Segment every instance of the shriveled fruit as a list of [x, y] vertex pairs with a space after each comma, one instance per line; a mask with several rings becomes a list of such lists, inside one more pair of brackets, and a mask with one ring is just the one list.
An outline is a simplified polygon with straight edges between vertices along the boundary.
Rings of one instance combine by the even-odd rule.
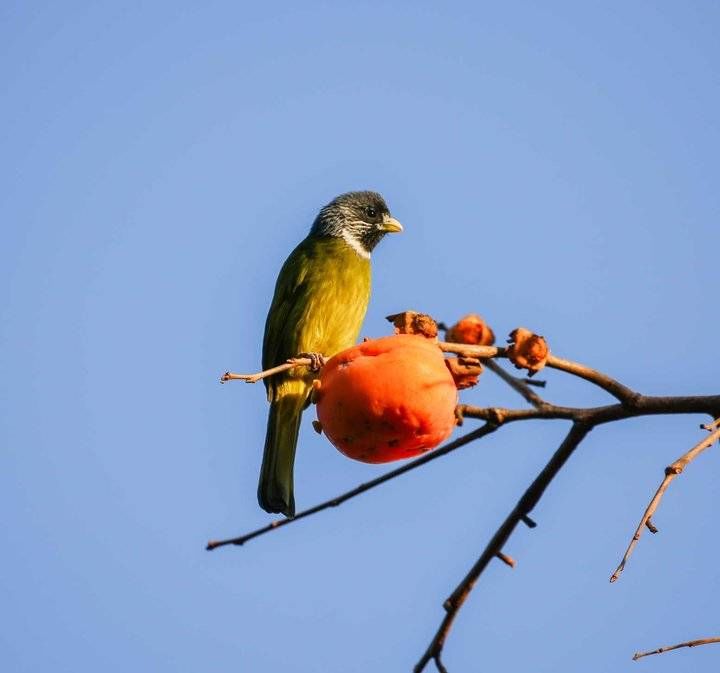
[[380, 463], [412, 457], [432, 449], [450, 435], [456, 422], [454, 412], [457, 402], [457, 392], [454, 381], [435, 342], [417, 335], [396, 335], [363, 342], [334, 356], [323, 368], [314, 393], [318, 417], [323, 431], [334, 445], [346, 456], [368, 463]]
[[476, 314], [469, 314], [465, 316], [449, 329], [446, 334], [446, 340], [450, 342], [472, 344], [489, 346], [493, 344], [495, 340], [494, 334], [492, 330], [480, 316]]
[[549, 348], [544, 337], [533, 333], [528, 329], [521, 327], [512, 331], [509, 336], [508, 341], [510, 344], [507, 349], [508, 357], [517, 369], [524, 368], [528, 370], [528, 375], [531, 376], [538, 372], [546, 365], [549, 354]]

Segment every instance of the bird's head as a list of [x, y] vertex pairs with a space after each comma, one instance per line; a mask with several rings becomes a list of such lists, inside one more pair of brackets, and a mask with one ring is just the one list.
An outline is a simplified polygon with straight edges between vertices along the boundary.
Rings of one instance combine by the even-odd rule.
[[343, 238], [360, 256], [369, 257], [371, 252], [385, 234], [404, 230], [402, 225], [390, 215], [388, 207], [380, 194], [370, 191], [359, 191], [342, 194], [321, 209], [312, 226], [310, 234]]

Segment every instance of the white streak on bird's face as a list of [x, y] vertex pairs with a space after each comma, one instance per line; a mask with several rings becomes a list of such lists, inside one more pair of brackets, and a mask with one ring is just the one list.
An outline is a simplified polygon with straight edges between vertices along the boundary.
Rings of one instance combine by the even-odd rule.
[[371, 253], [363, 245], [362, 241], [358, 239], [351, 229], [344, 229], [341, 234], [341, 236], [350, 247], [360, 256], [365, 259], [371, 259]]

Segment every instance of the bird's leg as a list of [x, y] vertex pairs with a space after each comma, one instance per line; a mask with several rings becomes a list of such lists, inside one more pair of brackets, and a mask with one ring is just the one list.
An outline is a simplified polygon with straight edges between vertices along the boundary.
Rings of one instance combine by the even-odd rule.
[[316, 372], [320, 370], [327, 362], [327, 358], [320, 353], [314, 352], [307, 352], [298, 354], [297, 358], [307, 358], [311, 360], [309, 367], [310, 371]]

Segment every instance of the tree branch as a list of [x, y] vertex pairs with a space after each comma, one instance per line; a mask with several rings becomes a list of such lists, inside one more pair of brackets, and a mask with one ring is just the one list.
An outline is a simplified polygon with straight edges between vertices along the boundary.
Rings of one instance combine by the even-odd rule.
[[241, 536], [228, 539], [208, 542], [206, 548], [209, 552], [221, 546], [232, 545], [241, 546], [246, 542], [276, 529], [292, 523], [329, 508], [336, 507], [348, 500], [377, 486], [445, 455], [475, 440], [492, 433], [498, 428], [497, 424], [489, 422], [484, 425], [435, 450], [424, 455], [419, 458], [396, 469], [386, 473], [377, 478], [359, 485], [355, 488], [310, 508], [300, 512], [293, 517], [274, 521], [268, 525], [250, 532]]
[[638, 652], [633, 655], [632, 659], [636, 661], [644, 657], [657, 654], [685, 647], [691, 648], [693, 647], [707, 644], [720, 643], [720, 637], [713, 637], [711, 638], [700, 639], [688, 641], [670, 646], [659, 648], [655, 650], [644, 652]]
[[[550, 354], [547, 359], [546, 366], [565, 372], [583, 379], [603, 389], [624, 404], [632, 406], [637, 395], [634, 391], [607, 375], [585, 365], [561, 358]], [[439, 342], [438, 344], [442, 351], [468, 357], [473, 357], [483, 360], [494, 358], [508, 358], [508, 349], [504, 347], [472, 345], [448, 342]]]
[[496, 532], [477, 561], [444, 604], [446, 614], [432, 641], [414, 669], [414, 673], [420, 673], [431, 660], [435, 661], [438, 670], [443, 671], [441, 656], [444, 644], [455, 617], [467, 598], [479, 577], [493, 558], [502, 553], [502, 548], [518, 524], [533, 510], [548, 486], [592, 427], [582, 423], [574, 423], [565, 439], [550, 460], [523, 495], [511, 512]]
[[[242, 536], [207, 543], [208, 550], [227, 545], [241, 545], [254, 538], [329, 508], [334, 507], [362, 493], [449, 453], [470, 442], [495, 431], [501, 425], [515, 421], [560, 419], [572, 421], [573, 425], [565, 439], [545, 467], [532, 483], [494, 535], [479, 558], [444, 604], [446, 613], [434, 637], [414, 670], [419, 673], [433, 660], [440, 673], [447, 673], [441, 657], [447, 636], [457, 615], [478, 579], [493, 558], [498, 558], [512, 566], [515, 561], [503, 553], [502, 548], [520, 521], [532, 528], [536, 525], [529, 515], [549, 485], [590, 430], [599, 425], [638, 416], [662, 414], [707, 414], [714, 418], [720, 417], [720, 395], [664, 397], [641, 395], [607, 375], [584, 365], [550, 355], [545, 365], [591, 382], [614, 397], [619, 403], [587, 408], [561, 406], [549, 403], [530, 389], [526, 382], [506, 372], [493, 358], [508, 358], [508, 348], [439, 342], [438, 346], [444, 352], [482, 360], [486, 366], [522, 395], [533, 408], [515, 409], [461, 405], [457, 408], [458, 422], [465, 416], [485, 420], [485, 425], [415, 460], [340, 495], [301, 512], [293, 518], [279, 520]], [[720, 437], [720, 419], [706, 428], [712, 431], [710, 435], [666, 469], [666, 477], [647, 509], [624, 558], [613, 577], [617, 579], [638, 539], [644, 526], [654, 530], [650, 519], [670, 481], [679, 474], [689, 462]], [[240, 379], [252, 382], [296, 366], [317, 366], [318, 356], [302, 358], [302, 354], [277, 367], [254, 375], [225, 374], [222, 380]], [[637, 653], [636, 658], [685, 646], [690, 647], [708, 642], [720, 642], [720, 638], [685, 643], [647, 653]]]
[[[379, 485], [441, 457], [468, 443], [493, 432], [501, 425], [517, 421], [540, 419], [563, 419], [594, 426], [603, 423], [647, 414], [698, 413], [709, 413], [709, 409], [720, 408], [720, 395], [681, 398], [651, 397], [640, 396], [635, 407], [629, 410], [619, 404], [592, 408], [563, 407], [543, 402], [542, 408], [522, 409], [508, 409], [497, 407], [482, 408], [469, 405], [458, 405], [458, 417], [472, 417], [486, 421], [485, 425], [415, 460], [324, 502], [298, 513], [295, 517], [274, 521], [266, 526], [237, 537], [207, 543], [206, 548], [212, 550], [222, 546], [233, 545], [240, 546], [249, 540], [344, 502]], [[676, 400], [682, 401], [681, 411], [675, 411], [674, 406]]]
[[665, 476], [646, 509], [640, 521], [620, 563], [610, 578], [611, 583], [617, 581], [640, 538], [644, 528], [648, 527], [652, 532], [658, 532], [651, 522], [651, 518], [655, 512], [665, 492], [672, 480], [682, 473], [686, 466], [700, 454], [720, 438], [720, 418], [704, 428], [709, 429], [716, 428], [711, 433], [670, 465], [665, 468]]
[[623, 405], [633, 406], [638, 394], [626, 386], [603, 373], [582, 364], [550, 355], [547, 362], [547, 366], [573, 375], [581, 378], [603, 389], [620, 401]]
[[[605, 374], [584, 365], [549, 354], [546, 366], [577, 376], [594, 384], [605, 390], [624, 404], [632, 406], [638, 394]], [[439, 348], [444, 352], [488, 361], [494, 358], [508, 358], [508, 349], [503, 347], [472, 345], [448, 342], [438, 342]], [[252, 374], [240, 374], [225, 372], [220, 379], [222, 383], [232, 380], [242, 380], [249, 383], [254, 383], [262, 379], [298, 366], [317, 366], [318, 360], [311, 357], [303, 357], [307, 354], [300, 354], [285, 363], [264, 371]], [[492, 370], [522, 395], [529, 402], [535, 406], [542, 404], [541, 398], [528, 388], [525, 382], [512, 376], [497, 366], [491, 366]], [[312, 354], [317, 358], [323, 359], [321, 354]]]
[[315, 365], [315, 361], [310, 357], [304, 357], [300, 355], [289, 359], [284, 363], [260, 372], [252, 374], [239, 374], [227, 371], [220, 378], [220, 383], [225, 383], [232, 380], [241, 380], [247, 383], [255, 383], [260, 380], [299, 366], [304, 366], [309, 367]]
[[484, 362], [486, 367], [504, 381], [524, 398], [529, 403], [537, 408], [542, 406], [546, 403], [541, 396], [531, 389], [529, 383], [522, 379], [514, 376], [509, 373], [500, 365], [493, 360], [488, 360]]

